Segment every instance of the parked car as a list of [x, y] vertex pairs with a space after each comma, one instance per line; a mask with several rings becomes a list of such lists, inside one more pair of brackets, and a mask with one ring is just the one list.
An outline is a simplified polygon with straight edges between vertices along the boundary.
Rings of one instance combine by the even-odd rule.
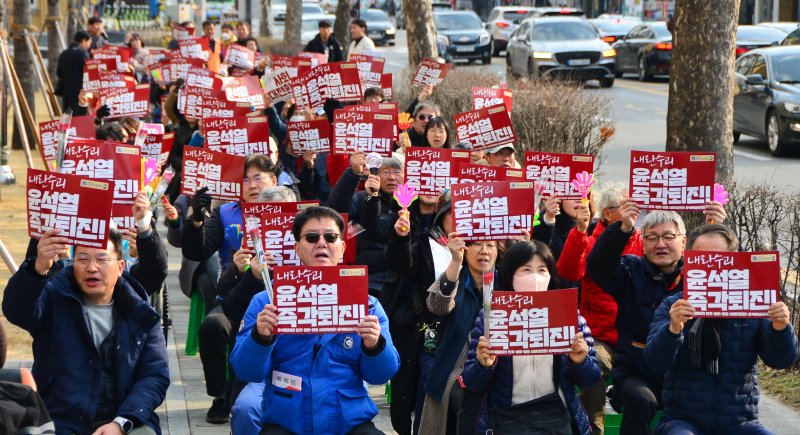
[[602, 41], [592, 26], [583, 18], [566, 16], [559, 17], [530, 18], [523, 21], [509, 42], [506, 58], [508, 71], [514, 76], [529, 76], [535, 78], [561, 78], [580, 81], [599, 80], [601, 87], [613, 87], [615, 75], [615, 61], [616, 53], [607, 42]]
[[527, 13], [526, 18], [546, 17], [553, 16], [566, 16], [585, 17], [585, 14], [583, 10], [577, 8], [559, 7], [534, 7]]
[[301, 26], [301, 43], [306, 44], [313, 39], [314, 39], [319, 32], [319, 22], [322, 20], [326, 20], [330, 21], [331, 25], [335, 27], [335, 15], [322, 15], [318, 14], [308, 15], [303, 14]]
[[456, 59], [481, 60], [483, 64], [491, 63], [492, 52], [491, 45], [491, 37], [484, 27], [477, 15], [471, 11], [435, 11], [433, 15], [437, 38], [437, 45], [444, 48], [440, 56], [444, 57], [447, 62], [451, 62]]
[[500, 52], [506, 49], [509, 39], [511, 35], [532, 8], [528, 7], [500, 6], [492, 9], [486, 21], [486, 30], [490, 33], [493, 43], [493, 47], [492, 51], [494, 56], [498, 56]]
[[640, 24], [643, 21], [637, 17], [628, 17], [626, 18], [602, 19], [590, 19], [588, 20], [595, 28], [601, 38], [607, 43], [612, 44], [626, 35], [631, 29]]
[[789, 146], [800, 146], [800, 46], [787, 46], [752, 50], [736, 60], [735, 70], [733, 129], [734, 143], [738, 142], [741, 134], [748, 134], [767, 141], [770, 152], [776, 156], [784, 154]]
[[670, 71], [672, 46], [672, 36], [664, 21], [657, 22], [647, 22], [635, 27], [612, 46], [616, 51], [616, 71], [617, 77], [621, 77], [624, 73], [636, 73], [640, 81], [646, 81], [652, 79], [656, 75], [669, 75]]
[[798, 29], [792, 32], [788, 35], [786, 37], [781, 43], [780, 45], [800, 45], [800, 28], [798, 28]]
[[800, 28], [800, 23], [796, 22], [763, 22], [758, 24], [759, 26], [778, 29], [788, 34]]
[[747, 52], [754, 49], [777, 45], [787, 37], [786, 33], [774, 28], [752, 25], [741, 25], [737, 27], [736, 36], [736, 58]]
[[367, 36], [373, 40], [376, 45], [395, 45], [396, 30], [394, 25], [390, 20], [388, 15], [383, 11], [379, 9], [369, 9], [361, 18], [365, 20], [367, 24]]
[[310, 15], [323, 15], [325, 14], [320, 4], [311, 2], [304, 2], [302, 6], [303, 8], [303, 16]]
[[[273, 19], [276, 21], [285, 21], [286, 17], [286, 0], [272, 0], [272, 7]], [[303, 16], [310, 15], [323, 15], [324, 11], [318, 2], [314, 3], [310, 2], [305, 2], [302, 4], [303, 10]]]

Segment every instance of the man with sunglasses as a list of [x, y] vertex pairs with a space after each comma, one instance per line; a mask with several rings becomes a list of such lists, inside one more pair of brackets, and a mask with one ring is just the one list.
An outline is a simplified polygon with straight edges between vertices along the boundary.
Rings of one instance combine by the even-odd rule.
[[[250, 382], [265, 382], [261, 421], [263, 434], [316, 433], [381, 434], [371, 421], [378, 412], [363, 383], [380, 384], [387, 382], [399, 368], [399, 357], [390, 337], [386, 314], [376, 298], [369, 296], [369, 313], [357, 326], [358, 333], [292, 335], [278, 336], [273, 332], [278, 319], [277, 308], [271, 302], [265, 290], [254, 296], [247, 310], [230, 359], [232, 367], [241, 378]], [[308, 208], [299, 213], [293, 222], [293, 233], [296, 241], [295, 249], [302, 265], [309, 266], [337, 266], [345, 250], [345, 244], [342, 238], [346, 223], [337, 212], [327, 207], [316, 206]], [[248, 285], [263, 287], [261, 280], [261, 266], [256, 259], [250, 262], [252, 273], [247, 275]], [[280, 378], [298, 378], [297, 389], [281, 388]]]
[[[609, 225], [601, 234], [587, 258], [586, 270], [589, 276], [604, 291], [611, 295], [619, 305], [616, 322], [618, 337], [612, 372], [614, 384], [612, 406], [623, 411], [623, 417], [620, 434], [650, 434], [650, 424], [660, 404], [661, 388], [664, 372], [651, 367], [644, 359], [644, 351], [650, 326], [656, 309], [665, 297], [682, 292], [683, 253], [686, 243], [686, 231], [684, 222], [677, 213], [670, 211], [651, 211], [644, 219], [642, 230], [644, 256], [622, 254], [629, 240], [635, 233], [635, 225], [640, 213], [639, 205], [631, 198], [623, 198], [619, 204], [620, 221]], [[713, 201], [706, 205], [704, 213], [708, 222], [724, 222], [727, 216], [721, 203]]]
[[[163, 402], [170, 382], [167, 364], [166, 344], [158, 316], [148, 303], [145, 288], [125, 270], [121, 236], [112, 230], [105, 248], [75, 247], [73, 265], [58, 271], [54, 264], [70, 249], [58, 229], [45, 231], [38, 244], [36, 257], [29, 258], [11, 278], [4, 294], [3, 311], [10, 322], [28, 331], [34, 339], [33, 351], [34, 357], [33, 374], [44, 402], [56, 426], [58, 433], [149, 434], [161, 433], [155, 409]], [[155, 231], [149, 222], [146, 229], [140, 229], [140, 236]]]

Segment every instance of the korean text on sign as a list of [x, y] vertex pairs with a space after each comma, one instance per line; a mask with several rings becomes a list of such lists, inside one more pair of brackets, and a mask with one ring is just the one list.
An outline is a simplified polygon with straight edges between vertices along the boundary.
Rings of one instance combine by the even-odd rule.
[[113, 203], [118, 204], [132, 204], [139, 190], [139, 182], [141, 175], [141, 151], [139, 147], [110, 142], [94, 140], [76, 140], [66, 144], [64, 158], [60, 172], [83, 177], [108, 181], [114, 186]]
[[577, 288], [571, 289], [531, 292], [493, 291], [492, 298], [488, 339], [494, 354], [504, 356], [562, 354], [570, 352], [572, 342], [578, 323]]
[[479, 109], [487, 107], [491, 107], [502, 103], [510, 114], [512, 110], [513, 95], [511, 90], [503, 88], [488, 88], [472, 87], [472, 93], [473, 109]]
[[368, 293], [368, 281], [366, 267], [362, 266], [311, 267], [307, 266], [284, 266], [275, 268], [274, 276], [275, 304], [278, 310], [278, 322], [275, 333], [285, 334], [355, 333], [358, 323], [367, 315]]
[[471, 142], [473, 151], [482, 150], [514, 142], [517, 139], [508, 114], [503, 104], [488, 108], [484, 108], [458, 114], [454, 118], [455, 129], [458, 142]]
[[344, 102], [356, 102], [362, 100], [362, 87], [357, 65], [353, 63], [332, 63], [318, 66], [306, 72], [297, 80], [293, 82], [293, 93], [296, 99], [298, 107], [304, 107], [315, 109], [324, 105], [325, 101], [332, 98]]
[[238, 201], [241, 197], [241, 190], [244, 173], [244, 157], [230, 155], [199, 148], [185, 147], [184, 152], [182, 179], [182, 194], [192, 195], [203, 187], [209, 187], [208, 194], [213, 198], [230, 201]]
[[28, 230], [30, 237], [39, 239], [48, 229], [58, 229], [62, 231], [57, 236], [67, 238], [66, 244], [98, 248], [106, 248], [113, 195], [113, 186], [107, 182], [92, 180], [72, 175], [55, 173], [29, 168], [27, 174], [27, 198]]
[[527, 179], [536, 182], [538, 186], [542, 186], [542, 196], [547, 197], [555, 195], [562, 199], [581, 199], [581, 195], [571, 182], [575, 179], [575, 175], [584, 171], [592, 175], [594, 168], [594, 156], [588, 155], [580, 155], [539, 152], [526, 152], [524, 168]]
[[697, 317], [734, 318], [767, 318], [770, 305], [780, 300], [780, 266], [779, 255], [777, 251], [761, 252], [722, 252], [686, 251], [684, 255], [684, 289], [683, 298], [691, 303]]
[[477, 183], [491, 181], [511, 181], [520, 180], [524, 177], [522, 170], [511, 168], [497, 167], [467, 163], [460, 163], [457, 171], [458, 183]]
[[334, 118], [334, 142], [333, 153], [338, 154], [351, 154], [355, 152], [361, 152], [366, 153], [375, 152], [387, 157], [391, 155], [396, 125], [395, 116], [383, 113], [370, 113], [347, 111], [336, 111]]
[[321, 120], [307, 121], [290, 121], [287, 125], [287, 131], [292, 151], [297, 156], [302, 156], [306, 151], [325, 152], [329, 152], [331, 148], [330, 139], [330, 123], [325, 119]]
[[679, 152], [653, 152], [631, 151], [630, 170], [630, 195], [643, 209], [654, 210], [696, 211], [703, 210], [705, 206], [712, 198], [716, 167], [715, 153]]
[[470, 183], [457, 184], [452, 187], [452, 208], [453, 230], [466, 241], [504, 240], [522, 234], [522, 230], [531, 230], [534, 211], [534, 182], [498, 182]]
[[408, 147], [405, 153], [405, 180], [409, 186], [416, 188], [420, 195], [439, 195], [446, 189], [459, 182], [458, 175], [458, 168], [460, 164], [469, 162], [470, 155], [468, 151], [464, 151], [423, 147]]
[[[286, 213], [295, 214], [302, 210], [311, 206], [319, 205], [319, 201], [303, 201], [301, 202], [256, 202], [254, 203], [246, 202], [241, 203], [241, 206], [246, 232], [254, 228], [259, 228], [261, 224], [261, 217], [263, 213], [277, 214]], [[252, 248], [249, 244], [248, 239], [248, 247]]]
[[359, 73], [361, 78], [364, 89], [371, 87], [380, 87], [385, 64], [385, 59], [378, 57], [367, 56], [362, 54], [351, 54], [349, 60], [351, 62], [355, 62], [358, 66]]
[[414, 75], [412, 82], [413, 85], [424, 86], [437, 86], [441, 84], [452, 67], [452, 64], [443, 64], [431, 58], [424, 58], [420, 63], [418, 68]]
[[254, 154], [270, 155], [269, 142], [269, 131], [267, 119], [263, 117], [238, 117], [234, 118], [204, 118], [203, 123], [203, 128], [205, 135], [205, 148], [214, 151], [223, 152], [227, 154], [245, 157]]
[[297, 213], [282, 213], [278, 214], [268, 213], [261, 214], [261, 234], [263, 239], [262, 244], [266, 253], [271, 254], [277, 266], [300, 266], [300, 261], [295, 248], [295, 239], [292, 230], [292, 226]]

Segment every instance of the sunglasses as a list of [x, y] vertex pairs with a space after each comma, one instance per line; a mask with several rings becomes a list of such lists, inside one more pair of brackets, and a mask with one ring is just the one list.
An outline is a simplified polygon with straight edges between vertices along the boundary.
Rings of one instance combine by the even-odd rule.
[[301, 239], [305, 239], [309, 243], [314, 244], [318, 242], [323, 236], [326, 243], [335, 243], [340, 238], [340, 234], [331, 232], [322, 234], [318, 233], [312, 233], [314, 232], [301, 235]]
[[435, 117], [435, 115], [418, 114], [417, 118], [420, 122], [421, 121], [429, 120]]

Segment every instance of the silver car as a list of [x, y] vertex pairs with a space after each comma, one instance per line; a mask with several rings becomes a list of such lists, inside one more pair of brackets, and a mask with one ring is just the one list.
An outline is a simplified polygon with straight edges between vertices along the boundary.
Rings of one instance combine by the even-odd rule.
[[532, 7], [499, 6], [492, 9], [486, 21], [486, 29], [490, 34], [492, 38], [493, 44], [492, 52], [493, 56], [499, 56], [500, 52], [506, 49], [510, 36], [519, 25], [529, 11], [533, 9]]

